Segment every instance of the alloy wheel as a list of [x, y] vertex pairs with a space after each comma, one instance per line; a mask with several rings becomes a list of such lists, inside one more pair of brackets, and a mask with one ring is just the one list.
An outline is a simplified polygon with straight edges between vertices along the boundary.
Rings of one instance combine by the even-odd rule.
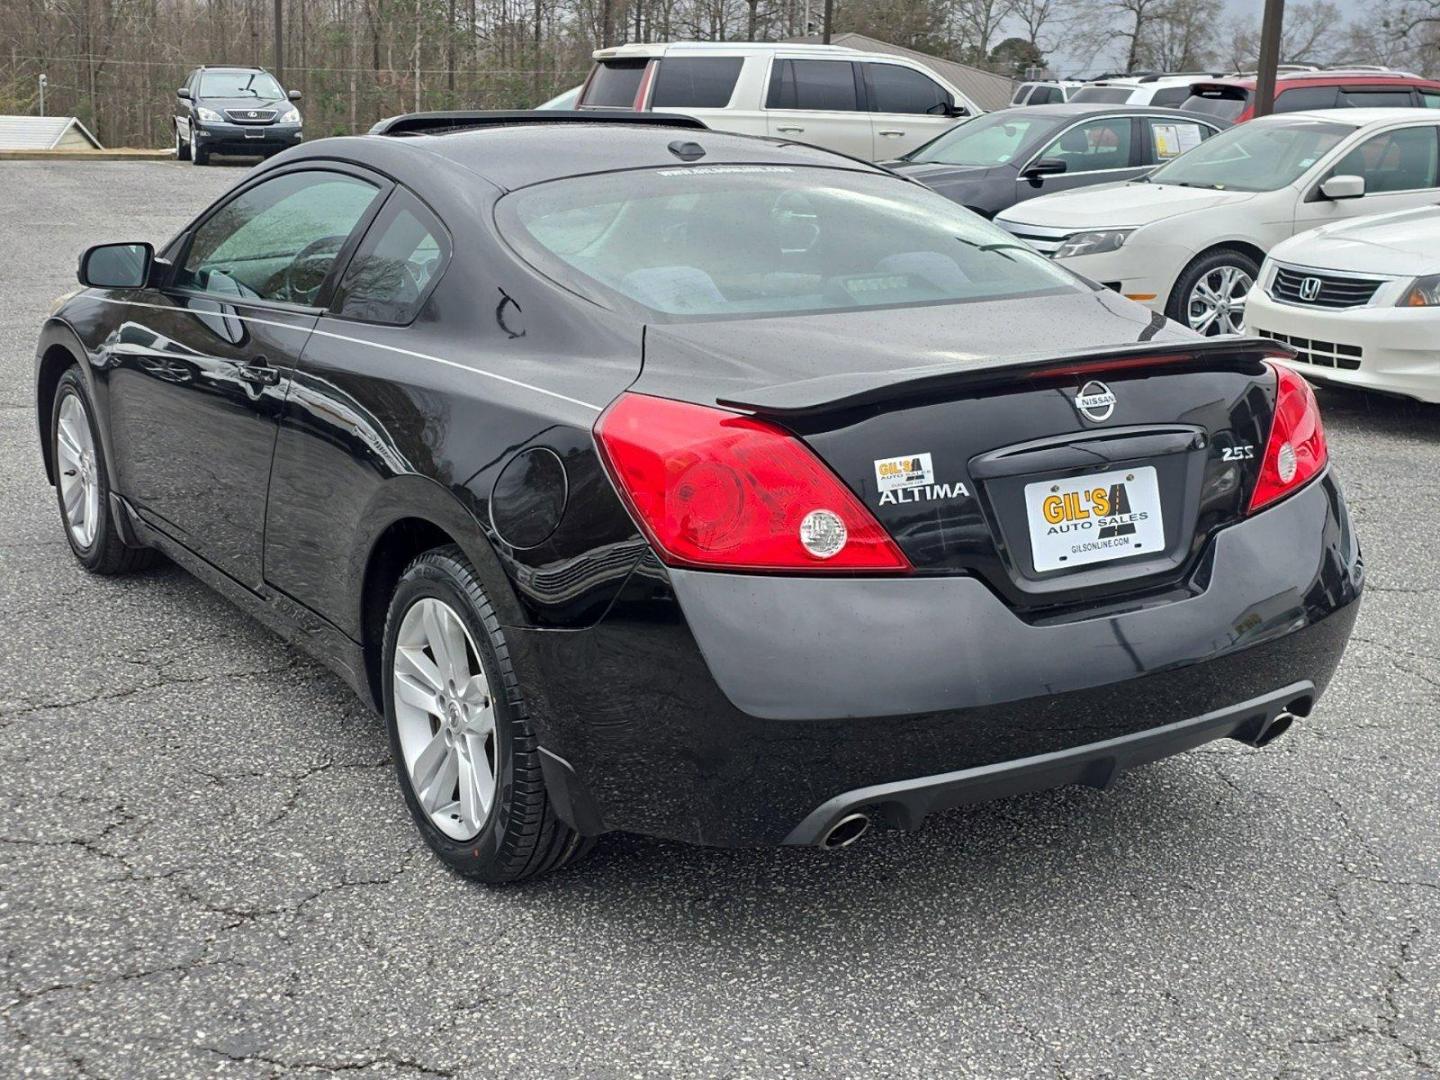
[[56, 447], [63, 514], [72, 539], [79, 549], [89, 549], [94, 542], [99, 524], [99, 497], [98, 466], [93, 438], [84, 405], [76, 394], [70, 393], [63, 397], [56, 426]]
[[1192, 329], [1207, 336], [1240, 333], [1243, 325], [1246, 296], [1253, 284], [1252, 276], [1239, 266], [1223, 265], [1215, 268], [1204, 274], [1192, 288], [1186, 306], [1186, 321]]
[[477, 836], [489, 818], [497, 794], [498, 747], [491, 687], [475, 644], [457, 613], [439, 598], [421, 597], [406, 611], [397, 634], [392, 671], [396, 728], [407, 773], [415, 798], [433, 825], [452, 839], [465, 842]]

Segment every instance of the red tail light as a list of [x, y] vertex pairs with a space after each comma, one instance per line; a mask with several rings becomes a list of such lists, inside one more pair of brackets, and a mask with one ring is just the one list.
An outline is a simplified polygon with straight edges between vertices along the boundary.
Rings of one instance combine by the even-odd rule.
[[867, 509], [809, 449], [786, 431], [761, 421], [712, 408], [636, 394], [624, 394], [602, 416], [596, 426], [597, 443], [613, 481], [661, 558], [670, 565], [739, 570], [857, 572], [905, 572], [911, 568], [907, 559]]
[[1317, 401], [1309, 384], [1301, 375], [1282, 365], [1269, 364], [1276, 372], [1278, 381], [1274, 416], [1257, 483], [1251, 499], [1250, 512], [1255, 512], [1298, 489], [1322, 471], [1328, 459], [1328, 451]]

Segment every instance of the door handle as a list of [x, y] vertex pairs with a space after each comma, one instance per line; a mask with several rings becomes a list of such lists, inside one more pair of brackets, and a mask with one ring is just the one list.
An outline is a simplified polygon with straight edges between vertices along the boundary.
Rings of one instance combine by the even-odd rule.
[[799, 134], [803, 133], [805, 129], [802, 127], [792, 127], [777, 127], [777, 132], [788, 134]]
[[892, 129], [878, 131], [880, 135], [888, 137], [900, 137], [905, 135], [905, 131]]
[[258, 386], [275, 386], [280, 382], [280, 371], [270, 366], [265, 357], [259, 356], [250, 362], [240, 364], [236, 370], [241, 379]]

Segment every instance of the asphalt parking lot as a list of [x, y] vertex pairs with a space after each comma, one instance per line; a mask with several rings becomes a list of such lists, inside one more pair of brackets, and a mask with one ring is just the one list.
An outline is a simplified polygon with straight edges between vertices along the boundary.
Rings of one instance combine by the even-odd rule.
[[1282, 1077], [1423, 1076], [1440, 1068], [1440, 407], [1324, 392], [1330, 440], [1366, 550], [1369, 588], [1346, 661], [1316, 713], [1267, 751], [1221, 744], [1129, 774], [1109, 793], [1066, 789], [945, 814], [916, 835], [873, 834], [846, 851], [714, 851], [614, 835], [574, 869], [523, 887], [490, 891], [450, 875], [424, 848], [401, 803], [380, 723], [335, 680], [173, 566], [122, 579], [87, 578], [70, 556], [40, 464], [31, 390], [34, 339], [52, 299], [73, 286], [77, 252], [98, 240], [164, 239], [243, 171], [154, 164], [0, 163], [0, 946], [0, 1073], [97, 1076], [285, 1075], [363, 1070], [366, 1076]]

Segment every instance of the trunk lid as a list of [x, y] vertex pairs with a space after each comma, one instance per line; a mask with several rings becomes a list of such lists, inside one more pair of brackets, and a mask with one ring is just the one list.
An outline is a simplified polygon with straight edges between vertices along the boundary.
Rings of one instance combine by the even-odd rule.
[[1132, 601], [1138, 592], [1183, 596], [1203, 587], [1204, 554], [1213, 532], [1242, 518], [1263, 457], [1274, 397], [1274, 377], [1262, 358], [1282, 351], [1271, 343], [1198, 338], [1109, 293], [1046, 301], [1044, 325], [1034, 325], [1034, 300], [917, 308], [896, 319], [891, 311], [649, 327], [644, 368], [632, 390], [754, 413], [793, 431], [840, 477], [894, 538], [919, 574], [976, 574], [1018, 610], [1060, 618], [1069, 606]]

